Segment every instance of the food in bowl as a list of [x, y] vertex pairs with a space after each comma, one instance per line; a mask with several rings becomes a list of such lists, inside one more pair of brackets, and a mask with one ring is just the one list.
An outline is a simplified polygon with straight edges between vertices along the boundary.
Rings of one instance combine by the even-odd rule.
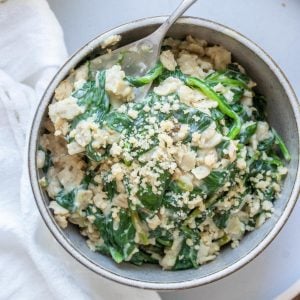
[[[195, 268], [216, 258], [223, 246], [230, 244], [234, 249], [246, 233], [259, 227], [272, 215], [274, 202], [280, 193], [282, 180], [287, 172], [283, 159], [290, 160], [290, 154], [282, 140], [266, 121], [264, 97], [253, 90], [256, 85], [237, 62], [231, 62], [231, 53], [219, 45], [208, 45], [206, 41], [187, 36], [185, 40], [165, 39], [159, 61], [154, 68], [142, 77], [129, 77], [122, 70], [122, 61], [105, 70], [98, 70], [99, 57], [86, 62], [74, 70], [56, 89], [53, 101], [49, 106], [49, 115], [44, 124], [44, 131], [40, 138], [40, 149], [37, 154], [37, 164], [45, 175], [39, 182], [51, 198], [50, 207], [59, 226], [66, 228], [69, 222], [78, 225], [90, 248], [110, 256], [118, 263], [126, 261], [136, 264], [153, 263], [161, 265], [163, 269], [172, 270]], [[144, 99], [135, 99], [135, 91], [146, 84], [152, 84], [152, 89]]]

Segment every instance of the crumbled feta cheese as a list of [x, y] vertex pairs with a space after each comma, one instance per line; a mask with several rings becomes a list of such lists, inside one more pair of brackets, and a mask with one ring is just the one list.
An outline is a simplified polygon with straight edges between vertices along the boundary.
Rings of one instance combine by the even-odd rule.
[[60, 101], [67, 98], [72, 95], [71, 94], [73, 89], [72, 83], [69, 81], [71, 80], [65, 79], [67, 80], [63, 80], [55, 90], [55, 94], [54, 96], [57, 101]]
[[161, 221], [157, 215], [156, 214], [153, 218], [149, 219], [147, 219], [147, 223], [149, 227], [151, 230], [155, 230], [161, 223]]
[[214, 65], [217, 70], [221, 70], [225, 69], [227, 65], [231, 63], [231, 53], [227, 50], [221, 46], [214, 46], [206, 48], [206, 55], [212, 59]]
[[122, 180], [124, 175], [124, 169], [123, 169], [121, 164], [117, 163], [113, 165], [112, 164], [111, 172], [112, 174], [112, 178], [115, 178], [117, 180]]
[[124, 71], [122, 71], [120, 66], [119, 65], [115, 65], [108, 69], [106, 71], [106, 75], [105, 88], [107, 92], [118, 99], [128, 101], [133, 100], [134, 96], [133, 91], [128, 82], [123, 79], [125, 79], [125, 75]]
[[110, 47], [117, 44], [121, 39], [121, 35], [112, 35], [108, 37], [101, 43], [101, 48], [104, 49], [108, 47]]
[[168, 95], [177, 91], [180, 86], [184, 83], [180, 80], [176, 78], [172, 77], [168, 77], [168, 78], [164, 80], [161, 84], [153, 89], [153, 90], [157, 95], [164, 96]]
[[75, 99], [71, 97], [70, 97], [63, 100], [53, 103], [49, 105], [49, 116], [53, 123], [55, 123], [58, 118], [62, 118], [67, 120], [71, 120], [78, 115], [84, 112], [84, 109], [78, 105]]
[[206, 73], [199, 67], [198, 62], [198, 56], [194, 54], [190, 54], [183, 52], [181, 52], [177, 60], [178, 66], [179, 64], [180, 69], [184, 74], [193, 76], [203, 78], [206, 76]]
[[199, 180], [200, 180], [206, 177], [210, 174], [210, 169], [208, 167], [201, 165], [203, 166], [199, 166], [195, 168], [191, 171], [195, 177]]
[[38, 150], [37, 155], [37, 168], [41, 169], [42, 168], [44, 167], [45, 161], [45, 152], [41, 150]]
[[188, 152], [183, 154], [179, 165], [184, 171], [188, 171], [192, 170], [195, 166], [196, 162], [196, 153], [191, 151]]
[[128, 114], [131, 118], [136, 119], [138, 116], [138, 111], [130, 109], [128, 112]]
[[174, 71], [177, 65], [176, 61], [173, 54], [170, 50], [165, 50], [167, 51], [162, 51], [160, 55], [160, 60], [163, 65], [166, 69], [170, 71]]
[[110, 154], [113, 156], [118, 156], [122, 153], [122, 149], [118, 144], [114, 143], [113, 143], [111, 148], [110, 150]]
[[77, 208], [81, 209], [85, 209], [91, 202], [93, 195], [92, 191], [90, 190], [79, 190], [76, 194], [74, 204], [75, 204]]

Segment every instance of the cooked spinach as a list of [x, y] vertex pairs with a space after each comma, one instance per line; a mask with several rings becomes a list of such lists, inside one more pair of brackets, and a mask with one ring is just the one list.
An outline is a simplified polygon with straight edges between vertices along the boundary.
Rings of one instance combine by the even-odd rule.
[[46, 150], [43, 150], [45, 154], [45, 158], [44, 165], [42, 169], [42, 171], [45, 173], [43, 174], [47, 174], [48, 171], [51, 166], [53, 166], [53, 163], [51, 157], [51, 152], [48, 150], [44, 151]]
[[278, 146], [280, 149], [282, 154], [286, 161], [290, 161], [291, 160], [291, 156], [287, 147], [282, 139], [276, 131], [275, 129], [272, 129], [272, 131], [275, 137], [275, 142]]
[[162, 65], [159, 61], [154, 67], [147, 72], [144, 76], [136, 77], [130, 76], [126, 76], [127, 81], [133, 86], [138, 87], [151, 83], [161, 74], [163, 70], [163, 66]]
[[69, 192], [65, 192], [64, 190], [62, 190], [56, 195], [55, 200], [59, 205], [68, 210], [72, 212], [75, 210], [75, 205], [74, 203], [75, 199], [76, 191], [75, 189]]
[[111, 215], [105, 216], [98, 210], [95, 214], [90, 207], [86, 210], [88, 215], [93, 215], [95, 219], [93, 223], [99, 231], [101, 236], [104, 241], [107, 248], [104, 248], [104, 253], [107, 254], [107, 249], [114, 260], [119, 263], [125, 260], [128, 260], [137, 247], [134, 240], [135, 236], [135, 229], [131, 221], [130, 217], [125, 209], [121, 209], [119, 213], [119, 222], [117, 228], [114, 226], [113, 219]]
[[109, 110], [110, 106], [110, 101], [107, 93], [105, 90], [106, 70], [96, 72], [95, 80], [91, 80], [86, 82], [82, 87], [74, 92], [72, 96], [77, 99], [78, 105], [85, 107], [85, 113], [81, 114], [74, 118], [70, 125], [71, 129], [76, 127], [80, 121], [93, 116], [98, 123], [102, 122], [104, 117]]
[[242, 127], [242, 129], [239, 136], [240, 143], [245, 144], [247, 144], [249, 141], [252, 135], [255, 134], [257, 127], [257, 123], [250, 123], [248, 126]]
[[210, 74], [205, 78], [205, 82], [211, 84], [215, 84], [220, 83], [224, 85], [225, 86], [233, 87], [237, 87], [245, 89], [248, 89], [249, 77], [246, 75], [242, 73], [235, 68], [236, 69], [229, 69], [222, 71], [216, 71]]
[[120, 133], [125, 132], [129, 132], [131, 128], [133, 125], [133, 121], [128, 115], [124, 113], [120, 113], [115, 111], [113, 111], [111, 112], [105, 116], [105, 124], [110, 128]]
[[98, 151], [92, 146], [92, 142], [90, 142], [86, 147], [86, 156], [91, 160], [97, 162], [99, 162], [107, 158], [108, 154], [108, 149], [102, 150], [100, 150], [104, 153], [102, 153]]
[[149, 183], [144, 189], [141, 185], [139, 188], [137, 195], [142, 204], [147, 208], [153, 211], [158, 209], [161, 205], [164, 195], [165, 191], [168, 186], [168, 185], [170, 178], [170, 174], [167, 172], [162, 172], [158, 179], [159, 183], [159, 188], [158, 186], [159, 193], [155, 192], [154, 193], [152, 187]]
[[234, 122], [229, 131], [228, 136], [230, 139], [234, 139], [239, 133], [241, 128], [241, 120], [237, 113], [230, 107], [226, 100], [224, 96], [220, 95], [219, 95], [208, 85], [203, 81], [197, 78], [193, 77], [188, 77], [185, 81], [187, 85], [195, 88], [200, 90], [200, 91], [210, 99], [214, 100], [218, 103], [218, 107], [222, 113], [229, 117], [229, 118], [233, 119]]
[[[196, 268], [198, 267], [197, 256], [198, 252], [195, 248], [195, 245], [199, 245], [200, 238], [199, 240], [200, 233], [198, 229], [191, 229], [187, 227], [184, 226], [180, 229], [182, 229], [182, 233], [184, 236], [184, 238], [181, 249], [177, 257], [176, 263], [175, 264], [173, 268], [175, 270], [181, 270], [191, 268]], [[187, 240], [191, 241], [193, 245], [192, 246], [187, 244]]]

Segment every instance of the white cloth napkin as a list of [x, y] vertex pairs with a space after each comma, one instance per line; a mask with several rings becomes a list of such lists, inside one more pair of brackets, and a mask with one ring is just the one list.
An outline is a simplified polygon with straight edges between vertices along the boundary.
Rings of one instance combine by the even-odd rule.
[[8, 0], [4, 2], [0, 0], [0, 206], [0, 299], [96, 299], [136, 299], [153, 300], [160, 299], [157, 293], [126, 287], [104, 279], [85, 268], [67, 254], [51, 235], [41, 219], [34, 201], [27, 173], [25, 146], [27, 128], [29, 127], [32, 115], [39, 98], [54, 73], [66, 58], [67, 54], [63, 39], [63, 34], [57, 21], [45, 0]]

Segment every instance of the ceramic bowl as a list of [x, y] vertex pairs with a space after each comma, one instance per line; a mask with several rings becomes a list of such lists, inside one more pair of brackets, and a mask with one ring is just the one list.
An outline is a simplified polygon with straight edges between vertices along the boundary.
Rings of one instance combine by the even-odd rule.
[[213, 282], [239, 269], [258, 255], [273, 240], [287, 220], [295, 204], [299, 191], [299, 128], [300, 116], [298, 102], [290, 84], [282, 72], [272, 59], [259, 46], [235, 31], [217, 23], [202, 19], [189, 17], [181, 18], [171, 29], [167, 35], [176, 38], [182, 38], [189, 34], [208, 41], [209, 43], [222, 45], [232, 52], [233, 60], [241, 64], [258, 84], [258, 91], [267, 97], [268, 105], [267, 110], [269, 123], [280, 133], [290, 150], [292, 158], [288, 166], [289, 172], [285, 180], [280, 198], [275, 203], [275, 211], [271, 218], [261, 227], [245, 236], [238, 247], [232, 250], [230, 247], [223, 249], [217, 259], [196, 269], [177, 271], [163, 271], [159, 266], [153, 265], [136, 266], [128, 263], [117, 264], [110, 258], [90, 250], [87, 246], [84, 237], [80, 235], [76, 227], [70, 226], [65, 230], [60, 229], [56, 223], [51, 212], [48, 207], [49, 199], [45, 192], [38, 186], [38, 180], [41, 175], [36, 166], [36, 156], [43, 119], [47, 113], [47, 107], [53, 96], [55, 88], [66, 77], [70, 70], [74, 68], [83, 61], [100, 53], [100, 45], [108, 36], [119, 33], [122, 37], [121, 45], [137, 40], [152, 32], [164, 21], [166, 17], [153, 17], [127, 23], [100, 35], [91, 41], [74, 54], [60, 69], [48, 87], [37, 108], [32, 126], [29, 144], [29, 155], [28, 159], [31, 183], [37, 205], [46, 224], [58, 242], [76, 259], [86, 267], [102, 276], [126, 285], [143, 288], [162, 290], [190, 288]]

